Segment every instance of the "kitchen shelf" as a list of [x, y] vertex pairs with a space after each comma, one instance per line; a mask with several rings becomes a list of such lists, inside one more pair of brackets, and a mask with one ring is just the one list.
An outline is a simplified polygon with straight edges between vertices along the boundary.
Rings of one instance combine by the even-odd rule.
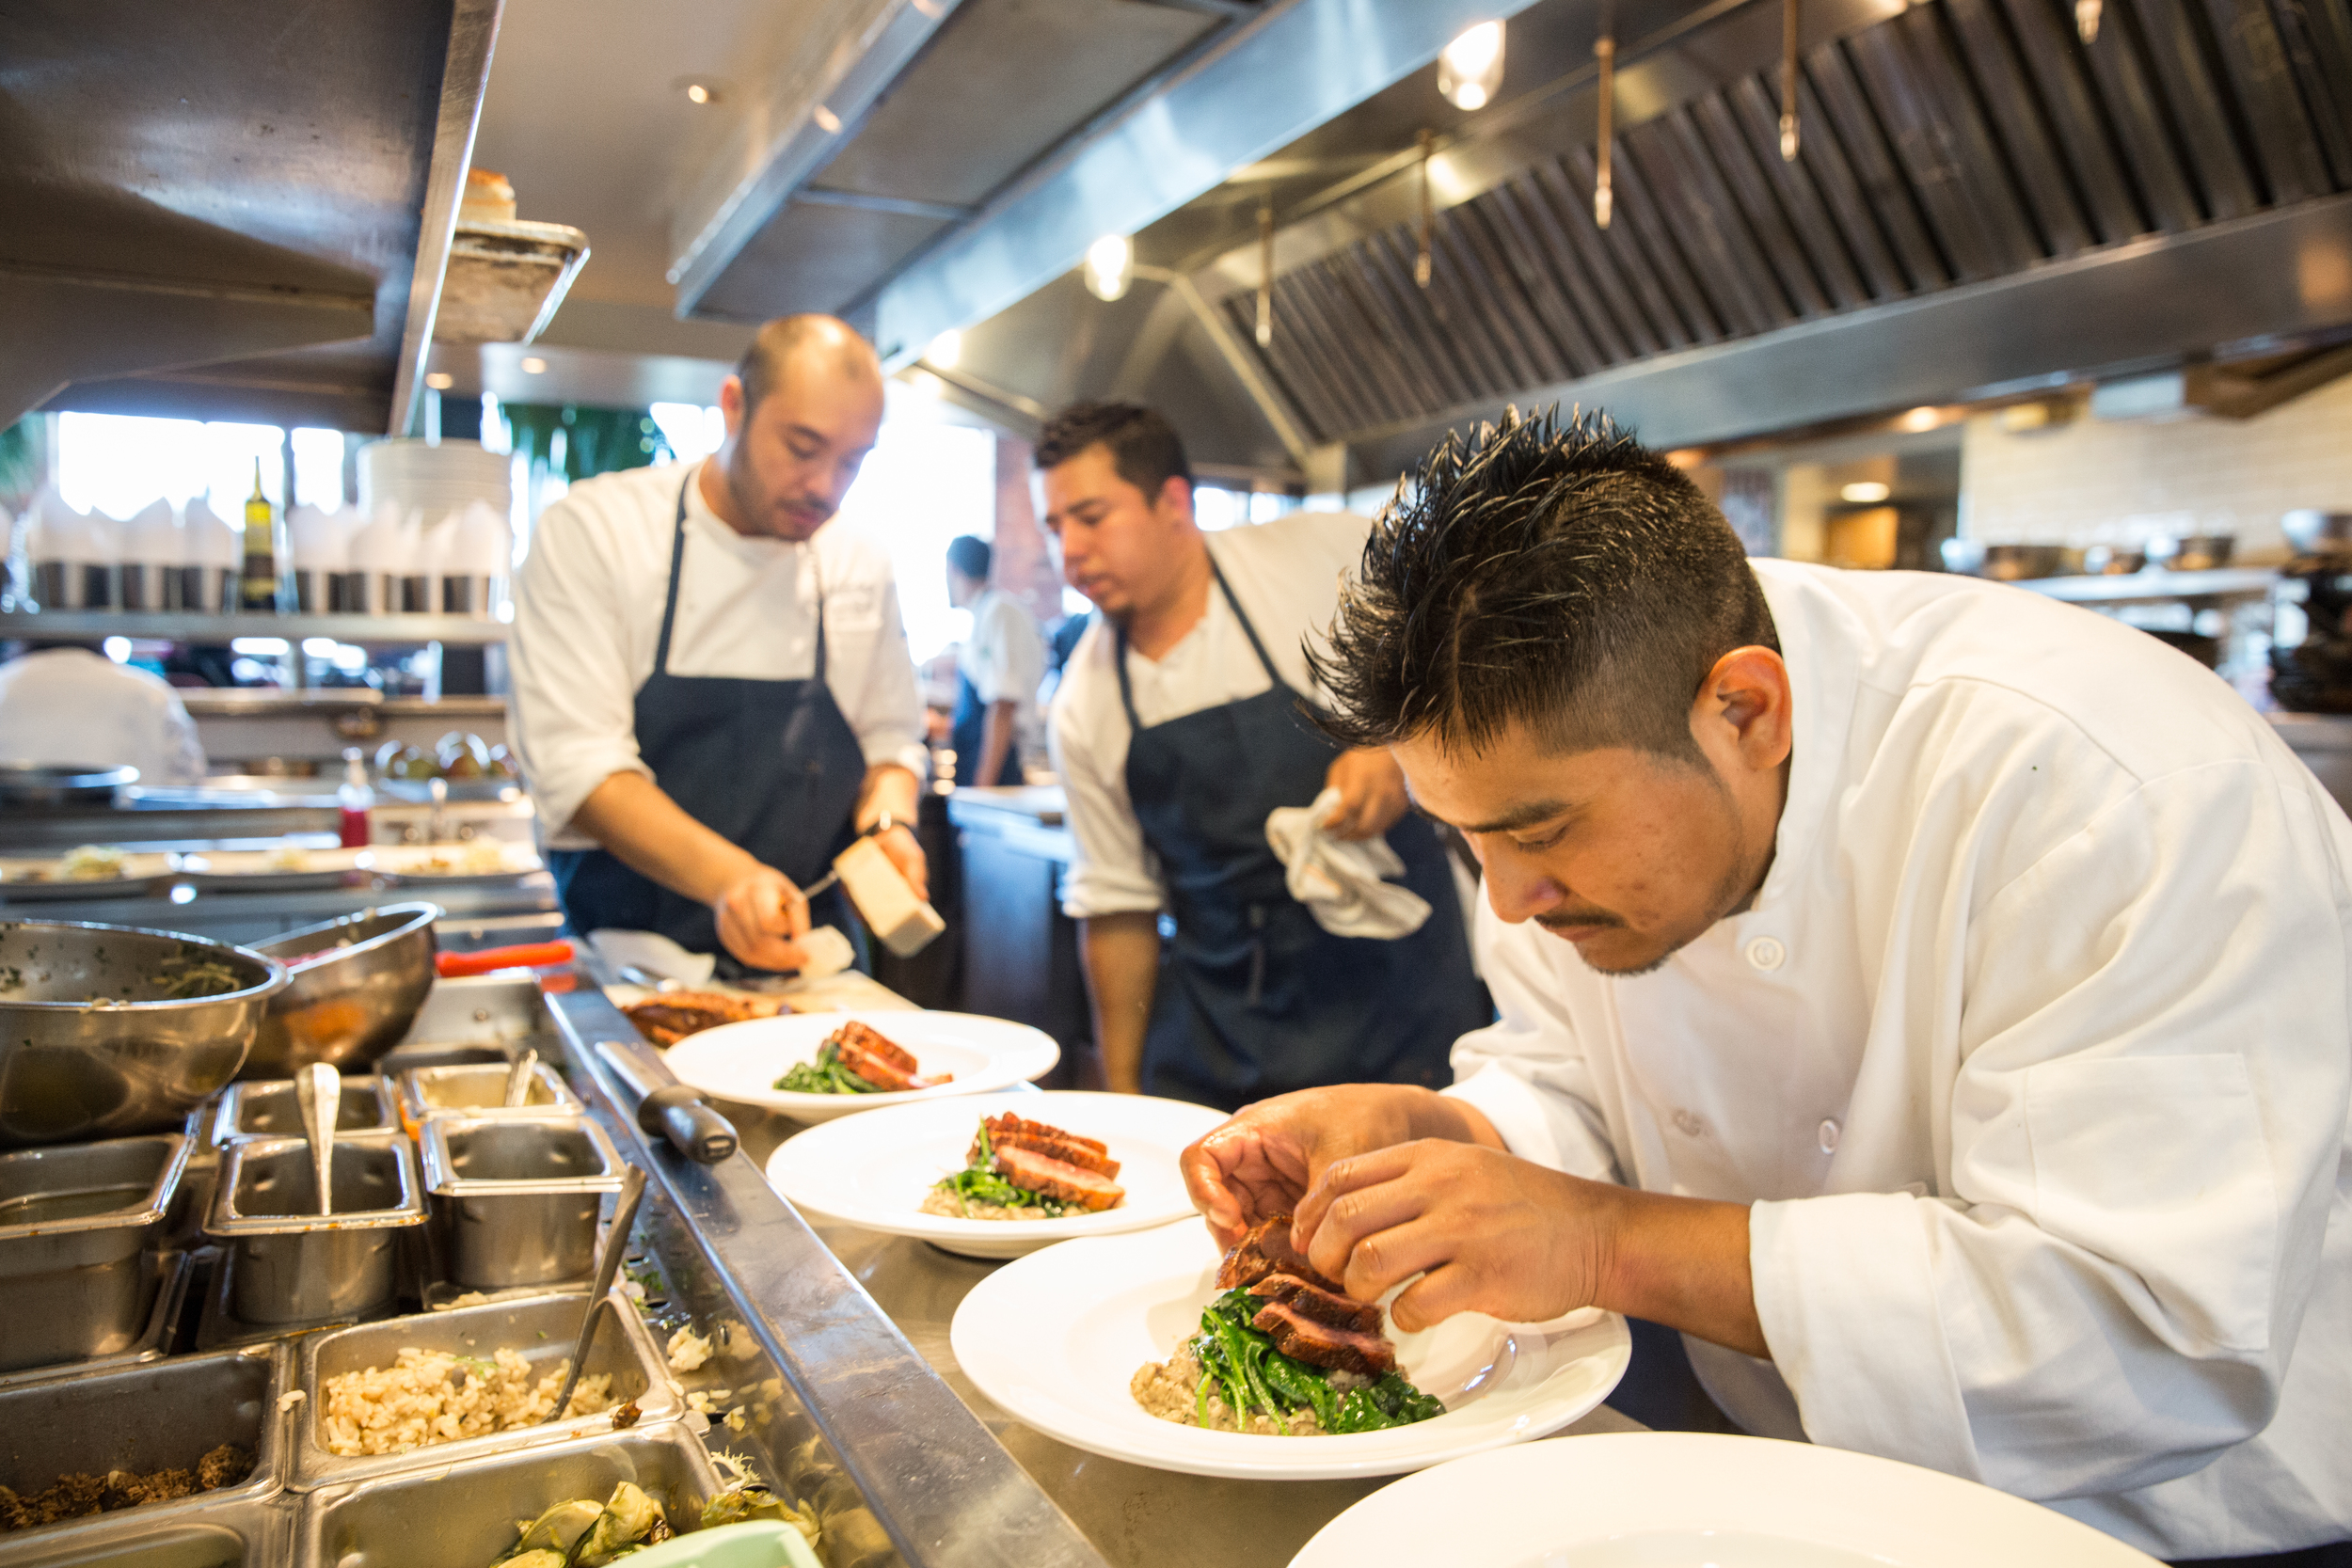
[[342, 642], [369, 647], [418, 645], [433, 641], [463, 647], [504, 643], [512, 627], [508, 623], [467, 616], [425, 614], [378, 615], [342, 614], [234, 615], [169, 611], [55, 610], [0, 613], [0, 637], [55, 641], [96, 641], [114, 636], [162, 641], [226, 643], [236, 638], [330, 638]]
[[2275, 568], [2242, 567], [2183, 572], [2150, 570], [2129, 574], [2071, 576], [2020, 580], [2011, 584], [2068, 603], [2114, 603], [2200, 598], [2261, 597], [2268, 593], [2279, 578]]

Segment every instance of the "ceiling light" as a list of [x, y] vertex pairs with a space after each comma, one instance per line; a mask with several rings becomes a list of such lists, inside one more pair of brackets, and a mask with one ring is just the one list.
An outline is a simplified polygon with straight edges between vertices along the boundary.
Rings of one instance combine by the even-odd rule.
[[544, 373], [548, 368], [548, 363], [543, 357], [535, 356], [524, 356], [519, 361], [519, 368], [523, 372], [534, 375]]
[[961, 341], [960, 330], [950, 329], [939, 334], [930, 341], [923, 357], [934, 367], [953, 370], [960, 363]]
[[444, 390], [453, 387], [454, 379], [453, 373], [440, 372], [427, 373], [425, 380], [426, 386], [435, 390]]
[[1902, 416], [1899, 421], [1901, 429], [1912, 432], [1924, 432], [1935, 429], [1942, 421], [1941, 411], [1932, 406], [1923, 405], [1912, 409]]
[[829, 135], [840, 133], [842, 122], [838, 116], [826, 105], [819, 104], [812, 112], [812, 119], [818, 128]]
[[1112, 234], [1101, 237], [1090, 245], [1086, 254], [1084, 267], [1086, 286], [1099, 298], [1107, 302], [1119, 299], [1127, 292], [1132, 276], [1133, 253], [1131, 241], [1124, 235]]
[[1886, 483], [1879, 482], [1857, 482], [1845, 484], [1840, 491], [1841, 499], [1846, 502], [1861, 504], [1873, 504], [1886, 500], [1891, 493], [1891, 487]]
[[1492, 102], [1502, 83], [1504, 55], [1504, 24], [1499, 20], [1472, 25], [1456, 36], [1440, 54], [1438, 64], [1438, 90], [1451, 103], [1466, 112], [1477, 111]]

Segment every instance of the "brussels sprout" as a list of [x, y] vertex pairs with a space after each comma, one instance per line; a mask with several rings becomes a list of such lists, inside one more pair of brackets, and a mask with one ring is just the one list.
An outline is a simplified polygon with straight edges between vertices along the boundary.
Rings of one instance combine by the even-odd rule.
[[499, 1560], [493, 1568], [564, 1568], [565, 1558], [564, 1552], [549, 1548], [540, 1548], [519, 1553]]
[[513, 1553], [516, 1556], [545, 1549], [565, 1554], [592, 1528], [603, 1510], [592, 1499], [577, 1498], [561, 1502], [545, 1511], [537, 1519], [517, 1525], [521, 1536]]
[[625, 1481], [618, 1484], [595, 1523], [571, 1555], [575, 1568], [602, 1568], [629, 1546], [644, 1542], [667, 1524], [660, 1504], [636, 1485]]

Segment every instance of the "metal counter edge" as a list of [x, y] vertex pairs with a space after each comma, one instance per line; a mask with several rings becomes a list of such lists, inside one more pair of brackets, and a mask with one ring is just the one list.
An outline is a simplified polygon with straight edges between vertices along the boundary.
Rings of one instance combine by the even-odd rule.
[[698, 1165], [640, 1132], [635, 1101], [594, 1044], [602, 1039], [634, 1037], [633, 1027], [600, 990], [584, 989], [546, 998], [573, 1063], [614, 1114], [616, 1142], [687, 1220], [754, 1333], [790, 1385], [910, 1568], [1109, 1568], [1105, 1560], [918, 1353], [857, 1280], [740, 1151], [716, 1165]]

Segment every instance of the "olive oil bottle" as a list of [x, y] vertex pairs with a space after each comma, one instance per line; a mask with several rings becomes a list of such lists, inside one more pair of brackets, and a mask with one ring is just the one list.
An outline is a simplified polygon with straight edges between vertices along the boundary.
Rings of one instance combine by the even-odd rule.
[[240, 609], [246, 613], [273, 613], [278, 610], [278, 575], [274, 538], [276, 519], [273, 507], [263, 491], [261, 459], [256, 457], [254, 489], [245, 505], [243, 566], [240, 590]]

